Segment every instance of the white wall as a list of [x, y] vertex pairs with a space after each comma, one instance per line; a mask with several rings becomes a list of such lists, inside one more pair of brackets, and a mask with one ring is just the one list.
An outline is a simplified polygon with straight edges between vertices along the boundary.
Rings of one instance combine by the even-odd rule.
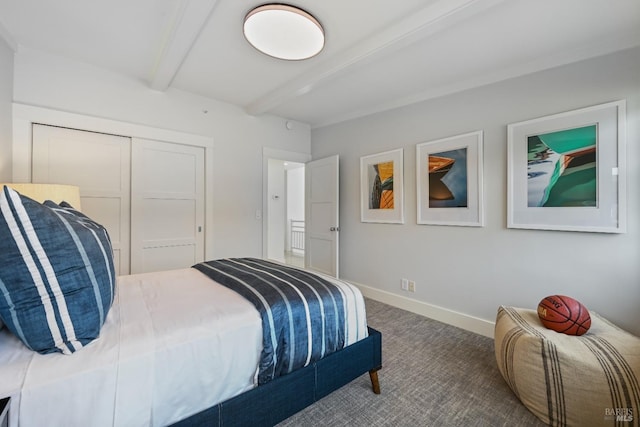
[[304, 210], [305, 206], [305, 167], [296, 167], [296, 168], [286, 170], [287, 202], [287, 230], [286, 249], [291, 252], [291, 243], [290, 239], [291, 233], [291, 220], [305, 220], [305, 214]]
[[12, 177], [12, 120], [11, 112], [13, 97], [13, 80], [14, 52], [0, 35], [0, 182], [6, 182], [11, 181]]
[[304, 207], [305, 172], [305, 167], [299, 167], [297, 168], [287, 170], [287, 189], [288, 197], [287, 201], [288, 217], [291, 219], [300, 220], [304, 220], [305, 216]]
[[[214, 100], [179, 91], [158, 92], [149, 89], [147, 84], [99, 68], [22, 47], [15, 56], [14, 102], [168, 129], [213, 137], [214, 149], [213, 194], [207, 195], [213, 197], [214, 241], [214, 257], [241, 256], [262, 256], [262, 221], [256, 218], [256, 210], [262, 210], [262, 147], [305, 153], [310, 153], [310, 128], [299, 122], [292, 131], [285, 128], [286, 119], [270, 116], [251, 117], [237, 107]], [[7, 174], [3, 167], [0, 174]]]
[[[542, 298], [551, 294], [565, 294], [581, 300], [588, 308], [640, 336], [640, 147], [640, 48], [628, 51], [527, 76], [312, 131], [312, 156], [318, 158], [333, 154], [340, 154], [341, 252], [341, 277], [364, 285], [370, 295], [419, 312], [432, 313], [444, 320], [464, 318], [482, 324], [477, 331], [488, 332], [499, 304], [535, 308]], [[627, 99], [628, 232], [620, 235], [573, 232], [506, 229], [507, 149], [506, 124], [620, 99]], [[476, 130], [484, 130], [484, 181], [486, 226], [482, 228], [416, 225], [415, 144]], [[405, 225], [361, 223], [359, 203], [359, 157], [400, 147], [404, 148]], [[399, 280], [403, 277], [416, 281], [416, 294], [401, 291]]]
[[284, 262], [285, 244], [285, 240], [286, 202], [285, 167], [283, 160], [273, 159], [268, 159], [268, 211], [267, 216], [269, 225], [268, 232], [268, 258], [279, 261]]

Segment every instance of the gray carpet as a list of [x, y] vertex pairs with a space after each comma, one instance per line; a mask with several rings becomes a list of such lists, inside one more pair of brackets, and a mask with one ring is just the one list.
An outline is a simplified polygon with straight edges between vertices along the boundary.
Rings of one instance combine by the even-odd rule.
[[383, 351], [383, 368], [379, 373], [381, 395], [374, 395], [367, 373], [301, 412], [282, 422], [277, 426], [435, 426], [545, 426], [522, 405], [508, 387], [497, 369], [492, 339], [426, 318], [367, 298], [368, 324], [382, 333]]

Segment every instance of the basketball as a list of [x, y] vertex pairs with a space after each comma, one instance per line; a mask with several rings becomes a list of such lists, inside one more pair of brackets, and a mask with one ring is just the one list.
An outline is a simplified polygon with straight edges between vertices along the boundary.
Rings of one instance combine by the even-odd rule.
[[587, 332], [591, 325], [591, 320], [589, 312], [585, 306], [578, 301], [570, 297], [561, 295], [548, 296], [541, 300], [538, 306], [537, 313], [543, 325], [547, 328], [564, 334], [580, 336]]

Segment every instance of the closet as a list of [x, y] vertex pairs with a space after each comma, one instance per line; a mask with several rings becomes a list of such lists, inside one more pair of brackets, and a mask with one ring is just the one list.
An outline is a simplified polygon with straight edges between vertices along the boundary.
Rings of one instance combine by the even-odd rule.
[[130, 274], [187, 267], [204, 259], [205, 193], [205, 156], [203, 147], [65, 128], [34, 123], [32, 130], [32, 182], [71, 184], [80, 186], [82, 211], [106, 227], [112, 241], [117, 274]]

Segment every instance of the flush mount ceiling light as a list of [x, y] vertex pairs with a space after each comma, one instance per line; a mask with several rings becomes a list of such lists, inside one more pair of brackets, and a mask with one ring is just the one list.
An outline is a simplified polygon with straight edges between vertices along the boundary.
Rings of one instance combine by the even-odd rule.
[[324, 30], [318, 21], [306, 11], [293, 6], [282, 4], [267, 4], [255, 8], [246, 15], [243, 29], [245, 37], [251, 45], [263, 53], [276, 58], [288, 60], [301, 60], [310, 58], [318, 54], [324, 48]]

